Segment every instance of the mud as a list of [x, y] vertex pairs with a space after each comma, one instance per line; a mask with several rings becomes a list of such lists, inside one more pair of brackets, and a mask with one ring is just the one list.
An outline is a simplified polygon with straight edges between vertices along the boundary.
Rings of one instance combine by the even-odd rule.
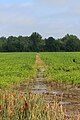
[[62, 105], [63, 109], [63, 112], [64, 110], [65, 114], [70, 115], [77, 115], [75, 114], [80, 113], [80, 88], [75, 87], [70, 85], [69, 86], [65, 84], [64, 85], [59, 83], [57, 83], [53, 81], [49, 82], [45, 82], [44, 79], [44, 78], [41, 72], [39, 70], [37, 73], [37, 77], [35, 82], [31, 82], [28, 84], [25, 82], [21, 84], [20, 85], [20, 86], [13, 88], [15, 89], [23, 92], [27, 92], [25, 91], [28, 90], [32, 92], [33, 94], [37, 94], [41, 95], [44, 94], [44, 98], [46, 103], [51, 103], [53, 104], [56, 99], [56, 101], [57, 103], [61, 105]]

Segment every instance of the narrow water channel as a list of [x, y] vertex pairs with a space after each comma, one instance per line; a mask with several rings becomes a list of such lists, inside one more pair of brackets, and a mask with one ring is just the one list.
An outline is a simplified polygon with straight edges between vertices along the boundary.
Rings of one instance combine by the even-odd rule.
[[45, 102], [47, 103], [51, 103], [53, 104], [55, 100], [55, 96], [56, 98], [56, 100], [61, 106], [62, 104], [63, 110], [65, 113], [66, 114], [69, 116], [71, 115], [75, 115], [76, 116], [79, 112], [80, 114], [80, 88], [69, 85], [63, 84], [62, 85], [54, 81], [48, 82], [46, 82], [44, 77], [43, 76], [43, 72], [44, 72], [42, 68], [42, 71], [39, 71], [38, 69], [37, 73], [36, 77], [37, 76], [35, 81], [31, 82], [28, 85], [26, 82], [19, 84], [21, 85], [17, 87], [19, 88], [16, 87], [17, 90], [24, 92], [29, 89], [32, 93], [33, 94], [37, 94], [42, 95], [43, 93], [45, 97], [44, 98]]
[[45, 96], [45, 102], [50, 103], [54, 103], [55, 99], [55, 95], [56, 96], [57, 102], [61, 105], [63, 106], [63, 111], [66, 111], [66, 114], [69, 115], [77, 115], [75, 114], [80, 113], [80, 88], [74, 88], [74, 86], [68, 85], [70, 86], [66, 86], [64, 83], [64, 85], [60, 85], [60, 84], [55, 82], [49, 83], [44, 81], [44, 78], [42, 72], [43, 72], [45, 71], [39, 72], [41, 71], [37, 71], [37, 76], [36, 81], [32, 86], [31, 84], [31, 89], [33, 94], [44, 94]]

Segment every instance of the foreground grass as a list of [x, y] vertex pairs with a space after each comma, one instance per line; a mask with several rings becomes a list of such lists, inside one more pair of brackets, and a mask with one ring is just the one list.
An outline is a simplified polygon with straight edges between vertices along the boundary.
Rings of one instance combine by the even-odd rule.
[[47, 80], [57, 80], [64, 81], [68, 83], [76, 84], [80, 84], [80, 52], [50, 52], [52, 53], [48, 52], [50, 53], [46, 52], [48, 53], [40, 53], [41, 58], [45, 63], [47, 66], [47, 68], [45, 72], [45, 77], [46, 75]]
[[19, 82], [19, 81], [28, 79], [29, 80], [33, 75], [33, 78], [36, 74], [36, 70], [34, 68], [36, 57], [36, 53], [27, 53], [23, 52], [25, 53], [21, 52], [23, 53], [0, 53], [0, 88], [6, 87], [12, 84]]
[[55, 101], [52, 103], [46, 103], [44, 100], [44, 95], [41, 96], [37, 95], [33, 95], [31, 92], [27, 91], [27, 93], [23, 94], [19, 92], [11, 91], [6, 91], [2, 92], [2, 93], [0, 97], [0, 120], [68, 120], [69, 117], [71, 119], [69, 120], [79, 120], [80, 115], [76, 115], [76, 119], [75, 119], [74, 115], [69, 116], [65, 114], [64, 113], [62, 107], [62, 105], [61, 105]]

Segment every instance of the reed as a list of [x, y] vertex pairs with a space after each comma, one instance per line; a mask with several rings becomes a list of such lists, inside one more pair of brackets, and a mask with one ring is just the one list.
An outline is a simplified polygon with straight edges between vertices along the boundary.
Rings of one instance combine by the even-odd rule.
[[39, 95], [33, 94], [29, 91], [25, 94], [17, 92], [9, 91], [8, 90], [5, 92], [2, 91], [2, 94], [0, 96], [1, 100], [0, 98], [0, 120], [69, 120], [67, 119], [73, 120], [78, 120], [80, 119], [80, 115], [79, 112], [76, 116], [76, 119], [75, 118], [72, 114], [72, 116], [68, 116], [68, 115], [64, 113], [63, 108], [63, 106], [58, 103], [56, 99], [55, 100], [53, 103], [49, 103], [45, 102], [44, 97], [46, 96], [42, 95], [43, 96]]

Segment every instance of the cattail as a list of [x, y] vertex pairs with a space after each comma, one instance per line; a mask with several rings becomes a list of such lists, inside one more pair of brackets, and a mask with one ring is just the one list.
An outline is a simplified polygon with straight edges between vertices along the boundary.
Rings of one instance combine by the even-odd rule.
[[16, 100], [14, 98], [13, 103], [14, 107], [16, 107]]
[[2, 106], [0, 104], [0, 112], [2, 110]]
[[47, 108], [47, 119], [50, 120], [50, 110], [49, 112], [50, 105], [48, 103]]
[[25, 101], [25, 110], [28, 109], [29, 111], [29, 104], [27, 98]]
[[12, 106], [13, 105], [13, 101], [11, 100], [10, 102], [10, 106]]
[[21, 114], [23, 111], [23, 105], [22, 104], [19, 110]]
[[13, 116], [13, 110], [10, 109], [9, 112], [9, 117], [12, 118]]
[[6, 110], [8, 107], [8, 101], [6, 101]]

